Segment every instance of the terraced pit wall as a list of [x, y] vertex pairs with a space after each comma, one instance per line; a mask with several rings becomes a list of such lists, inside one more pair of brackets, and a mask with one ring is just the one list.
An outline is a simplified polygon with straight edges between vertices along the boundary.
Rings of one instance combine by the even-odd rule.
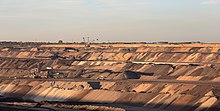
[[[220, 58], [220, 44], [92, 44], [91, 47], [86, 47], [82, 44], [37, 44], [32, 45], [16, 44], [7, 44], [1, 43], [0, 60], [0, 77], [2, 78], [0, 84], [0, 95], [4, 97], [13, 97], [25, 100], [38, 101], [82, 102], [97, 103], [101, 103], [122, 104], [140, 106], [146, 108], [155, 108], [161, 110], [203, 110], [218, 110], [219, 106], [220, 70], [219, 64]], [[48, 67], [54, 72], [63, 75], [55, 78], [48, 77]], [[32, 69], [38, 69], [37, 74], [40, 78], [33, 78]]]

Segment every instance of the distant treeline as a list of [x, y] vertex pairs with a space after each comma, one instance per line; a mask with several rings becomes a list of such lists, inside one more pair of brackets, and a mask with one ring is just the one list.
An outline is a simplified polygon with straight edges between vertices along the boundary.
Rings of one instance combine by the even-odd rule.
[[[105, 42], [97, 43], [93, 42], [90, 44], [189, 44], [200, 43], [204, 43], [199, 41], [198, 41], [196, 42]], [[15, 44], [22, 45], [20, 44], [27, 45], [34, 45], [49, 44], [86, 44], [83, 42], [62, 42], [64, 41], [60, 42], [61, 41], [57, 42], [17, 42], [7, 41], [4, 41], [0, 42], [0, 44]]]

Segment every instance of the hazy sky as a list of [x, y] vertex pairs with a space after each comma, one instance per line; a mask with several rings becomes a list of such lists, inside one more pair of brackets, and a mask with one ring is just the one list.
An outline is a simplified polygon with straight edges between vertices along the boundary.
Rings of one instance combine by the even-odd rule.
[[89, 36], [94, 39], [98, 38], [101, 41], [142, 41], [146, 42], [159, 41], [192, 41], [215, 42], [220, 42], [220, 0], [0, 0], [0, 41], [4, 40], [29, 41], [57, 41], [61, 39], [65, 41], [82, 41], [82, 36]]

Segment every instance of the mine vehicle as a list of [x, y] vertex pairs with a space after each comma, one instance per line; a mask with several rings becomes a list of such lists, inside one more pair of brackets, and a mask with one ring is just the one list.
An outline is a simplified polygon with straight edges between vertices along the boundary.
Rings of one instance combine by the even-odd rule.
[[104, 76], [100, 76], [95, 79], [99, 80], [105, 80], [105, 77]]
[[61, 78], [65, 78], [65, 77], [64, 73], [58, 72], [56, 72], [52, 67], [48, 67], [45, 69], [47, 72], [47, 78], [56, 78], [54, 79]]

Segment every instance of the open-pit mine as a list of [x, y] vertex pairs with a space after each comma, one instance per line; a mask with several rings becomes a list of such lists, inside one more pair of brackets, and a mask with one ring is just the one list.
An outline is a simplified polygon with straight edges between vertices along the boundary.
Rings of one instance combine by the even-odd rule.
[[0, 110], [35, 111], [52, 111], [92, 110], [105, 111], [137, 111], [220, 111], [220, 44], [216, 43], [138, 43], [95, 43], [91, 44], [75, 43], [68, 44], [62, 43], [39, 43], [9, 42], [0, 42]]

